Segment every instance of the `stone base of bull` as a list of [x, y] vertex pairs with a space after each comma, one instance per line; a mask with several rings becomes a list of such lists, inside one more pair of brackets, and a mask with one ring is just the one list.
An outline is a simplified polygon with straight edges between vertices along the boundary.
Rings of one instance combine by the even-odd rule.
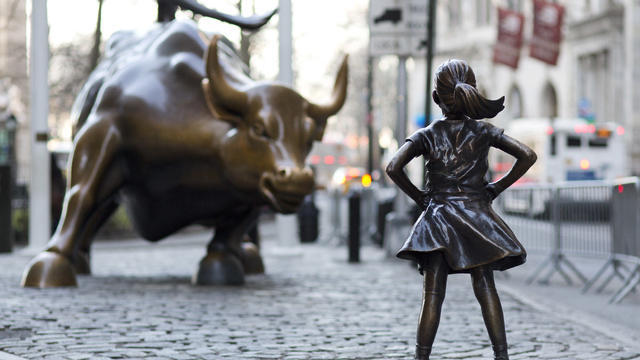
[[192, 279], [192, 283], [196, 285], [243, 285], [245, 281], [244, 271], [242, 263], [238, 257], [227, 251], [214, 251], [209, 253], [199, 262], [199, 269]]
[[245, 274], [264, 274], [265, 270], [264, 264], [261, 256], [259, 252], [259, 248], [252, 242], [243, 242], [242, 245], [242, 259], [241, 259]]
[[22, 287], [29, 287], [43, 288], [54, 287], [62, 287], [77, 286], [76, 276], [76, 272], [70, 260], [66, 257], [57, 253], [48, 251], [44, 251], [36, 256], [27, 266], [22, 279]]

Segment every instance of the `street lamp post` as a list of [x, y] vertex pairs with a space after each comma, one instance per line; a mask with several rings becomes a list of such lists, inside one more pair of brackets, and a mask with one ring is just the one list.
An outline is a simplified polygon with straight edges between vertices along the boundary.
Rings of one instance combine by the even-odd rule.
[[47, 148], [48, 130], [47, 120], [48, 116], [48, 68], [49, 58], [48, 37], [47, 0], [31, 0], [31, 30], [29, 63], [30, 67], [30, 105], [31, 147], [29, 195], [29, 247], [42, 249], [48, 241], [50, 233], [50, 162]]

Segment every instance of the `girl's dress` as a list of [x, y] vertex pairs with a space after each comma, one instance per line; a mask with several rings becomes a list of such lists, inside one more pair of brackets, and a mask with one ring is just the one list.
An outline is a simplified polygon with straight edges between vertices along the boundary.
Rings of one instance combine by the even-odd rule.
[[485, 178], [488, 168], [488, 150], [502, 134], [503, 130], [483, 121], [466, 120], [438, 120], [427, 127], [419, 130], [408, 138], [425, 158], [426, 184], [426, 195], [424, 199], [424, 210], [414, 225], [409, 237], [397, 254], [399, 258], [417, 261], [422, 266], [425, 257], [420, 254], [435, 252], [441, 252], [449, 266], [451, 273], [469, 272], [472, 268], [483, 265], [488, 265], [495, 270], [504, 270], [525, 263], [527, 253], [512, 231], [491, 207], [491, 198], [486, 189], [487, 182]]

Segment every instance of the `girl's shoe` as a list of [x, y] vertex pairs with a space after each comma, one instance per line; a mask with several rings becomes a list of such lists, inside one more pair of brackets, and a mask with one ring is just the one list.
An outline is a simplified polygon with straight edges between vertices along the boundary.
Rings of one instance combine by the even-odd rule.
[[429, 360], [430, 353], [431, 351], [431, 347], [425, 346], [416, 345], [415, 360]]
[[507, 345], [506, 344], [504, 345], [494, 345], [493, 348], [495, 358], [493, 359], [498, 360], [509, 360], [507, 349]]

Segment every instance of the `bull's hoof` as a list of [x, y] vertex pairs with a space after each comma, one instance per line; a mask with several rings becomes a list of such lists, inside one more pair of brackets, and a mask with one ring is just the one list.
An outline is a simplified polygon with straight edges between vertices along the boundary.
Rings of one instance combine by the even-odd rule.
[[200, 262], [198, 272], [192, 277], [192, 283], [196, 285], [240, 285], [244, 284], [244, 271], [241, 261], [235, 256], [227, 252], [209, 252]]
[[250, 242], [242, 242], [242, 257], [241, 259], [245, 274], [263, 274], [265, 271], [264, 264], [258, 248], [256, 245]]
[[72, 263], [64, 256], [54, 252], [44, 251], [31, 260], [24, 272], [21, 284], [24, 287], [33, 287], [40, 288], [77, 286], [76, 273]]
[[72, 262], [77, 275], [91, 275], [90, 256], [87, 252], [82, 251], [78, 251], [73, 257]]

